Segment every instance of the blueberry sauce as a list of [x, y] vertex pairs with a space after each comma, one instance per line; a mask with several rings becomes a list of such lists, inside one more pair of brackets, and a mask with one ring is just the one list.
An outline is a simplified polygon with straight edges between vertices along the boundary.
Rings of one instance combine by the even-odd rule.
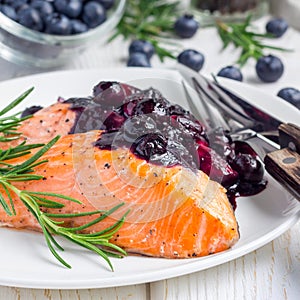
[[151, 163], [168, 167], [181, 165], [195, 171], [200, 169], [212, 179], [222, 184], [227, 190], [228, 197], [233, 207], [236, 207], [235, 197], [253, 195], [263, 190], [267, 183], [264, 178], [264, 167], [254, 150], [246, 142], [233, 141], [223, 129], [218, 129], [208, 135], [203, 125], [189, 112], [179, 105], [170, 103], [158, 90], [151, 88], [143, 90], [124, 84], [116, 82], [100, 82], [93, 90], [93, 96], [86, 98], [72, 98], [64, 101], [71, 104], [71, 109], [77, 112], [76, 121], [70, 133], [84, 132], [97, 129], [103, 130], [101, 137], [93, 144], [98, 148], [108, 150], [124, 147], [128, 148], [134, 155]]
[[24, 117], [28, 117], [26, 116], [32, 115], [43, 108], [42, 106], [32, 106], [27, 108], [22, 112], [21, 116], [22, 118]]

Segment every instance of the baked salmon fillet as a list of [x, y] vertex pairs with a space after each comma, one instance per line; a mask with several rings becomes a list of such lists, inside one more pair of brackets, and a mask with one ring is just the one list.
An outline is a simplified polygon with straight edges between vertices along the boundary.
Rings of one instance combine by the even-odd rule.
[[[59, 199], [65, 206], [58, 211], [62, 213], [72, 213], [97, 210], [107, 210], [122, 202], [124, 205], [107, 218], [89, 228], [89, 232], [98, 231], [114, 224], [125, 212], [129, 210], [123, 225], [113, 237], [112, 242], [129, 252], [150, 256], [170, 258], [179, 258], [198, 257], [226, 250], [234, 245], [239, 238], [238, 225], [231, 205], [227, 198], [226, 191], [220, 184], [212, 180], [202, 171], [189, 168], [179, 164], [168, 166], [153, 163], [138, 157], [127, 147], [118, 147], [114, 149], [101, 149], [99, 145], [103, 132], [98, 130], [63, 136], [42, 158], [49, 161], [35, 168], [35, 174], [43, 175], [45, 180], [20, 182], [14, 184], [21, 190], [56, 192], [81, 200], [81, 204]], [[1, 208], [0, 213], [0, 225], [22, 229], [40, 230], [39, 224], [18, 198], [13, 198], [16, 216], [8, 216]], [[79, 226], [92, 220], [95, 216], [86, 216], [65, 220], [67, 226]], [[58, 209], [46, 208], [46, 212], [57, 212]], [[20, 162], [20, 157], [9, 162], [14, 163]], [[6, 193], [0, 188], [1, 194]]]
[[[178, 258], [199, 257], [229, 249], [239, 240], [238, 224], [234, 214], [234, 201], [236, 194], [242, 195], [241, 191], [256, 191], [262, 177], [259, 168], [254, 181], [251, 173], [249, 182], [242, 169], [239, 174], [226, 159], [240, 158], [240, 154], [223, 133], [208, 137], [204, 127], [192, 114], [179, 105], [173, 104], [163, 97], [160, 92], [152, 88], [142, 90], [122, 83], [102, 81], [94, 87], [92, 95], [85, 98], [58, 99], [56, 103], [44, 108], [34, 107], [24, 111], [24, 115], [33, 113], [32, 117], [24, 121], [18, 129], [23, 135], [17, 140], [1, 145], [3, 149], [17, 144], [24, 140], [28, 143], [46, 143], [58, 135], [62, 138], [41, 158], [49, 161], [35, 167], [34, 173], [44, 176], [44, 180], [13, 183], [21, 190], [58, 193], [80, 200], [82, 204], [60, 199], [56, 199], [65, 205], [62, 209], [43, 208], [46, 212], [57, 213], [78, 213], [99, 210], [108, 210], [122, 203], [121, 207], [111, 215], [100, 222], [88, 228], [88, 232], [95, 232], [111, 226], [129, 211], [122, 226], [110, 241], [128, 252], [157, 257]], [[40, 226], [32, 215], [18, 198], [13, 198], [16, 215], [10, 216], [0, 209], [0, 226], [40, 231]], [[93, 220], [95, 215], [65, 219], [64, 225], [70, 227], [77, 227]], [[8, 162], [18, 164], [25, 157], [15, 159]], [[242, 145], [242, 151], [248, 148]], [[1, 194], [6, 194], [0, 187]]]

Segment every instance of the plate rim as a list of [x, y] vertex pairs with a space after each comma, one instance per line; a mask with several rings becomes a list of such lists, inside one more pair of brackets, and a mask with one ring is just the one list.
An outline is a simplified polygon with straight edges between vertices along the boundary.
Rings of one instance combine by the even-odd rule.
[[[6, 280], [0, 276], [0, 285], [42, 289], [46, 288], [53, 289], [76, 289], [99, 288], [103, 288], [121, 286], [125, 286], [150, 282], [172, 278], [204, 270], [231, 261], [251, 252], [265, 245], [285, 232], [295, 224], [300, 219], [300, 214], [296, 213], [284, 221], [280, 226], [267, 233], [260, 238], [244, 245], [236, 249], [233, 248], [223, 252], [213, 255], [216, 260], [208, 266], [199, 268], [195, 262], [205, 259], [206, 257], [201, 258], [187, 259], [187, 261], [192, 261], [192, 268], [186, 268], [186, 264], [172, 267], [178, 269], [185, 269], [180, 272], [175, 274], [171, 272], [170, 268], [161, 273], [158, 270], [148, 273], [146, 277], [141, 277], [139, 274], [134, 276], [135, 280], [127, 280], [125, 282], [123, 277], [116, 285], [116, 280], [113, 276], [101, 283], [101, 280], [94, 280], [96, 281], [87, 280], [71, 281], [61, 282], [59, 281], [50, 283], [46, 281], [42, 281], [43, 285], [33, 280], [20, 280], [17, 282]], [[0, 82], [0, 92], [3, 85], [7, 84], [7, 82], [16, 82], [20, 80], [28, 80], [43, 77], [45, 78], [58, 75], [61, 76], [70, 73], [74, 73], [88, 74], [93, 73], [98, 74], [116, 72], [125, 71], [131, 73], [135, 73], [136, 71], [147, 74], [155, 73], [168, 74], [171, 72], [180, 76], [178, 72], [168, 69], [145, 69], [141, 70], [140, 68], [115, 68], [111, 69], [65, 70], [48, 72], [35, 74], [7, 80]], [[246, 85], [248, 89], [253, 89], [257, 92], [262, 93], [258, 88], [248, 85]], [[161, 276], [154, 278], [153, 273]], [[275, 97], [275, 96], [265, 93], [269, 97]]]

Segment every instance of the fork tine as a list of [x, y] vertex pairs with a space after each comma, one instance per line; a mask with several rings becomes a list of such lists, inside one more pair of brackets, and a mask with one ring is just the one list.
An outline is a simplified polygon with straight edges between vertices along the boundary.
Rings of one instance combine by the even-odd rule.
[[207, 87], [205, 87], [194, 78], [193, 79], [194, 85], [198, 87], [207, 97], [214, 106], [218, 107], [221, 111], [224, 117], [226, 117], [232, 119], [236, 121], [245, 127], [249, 127], [248, 128], [253, 126], [253, 121], [255, 121], [248, 116], [248, 115], [241, 111], [236, 109], [233, 104], [233, 100], [227, 95], [218, 87], [214, 84], [210, 82], [205, 78], [204, 79], [207, 84], [213, 91], [215, 95], [215, 97], [213, 97], [206, 92]]
[[194, 78], [193, 79], [194, 87], [197, 93], [199, 99], [204, 109], [204, 111], [207, 115], [209, 119], [209, 124], [211, 124], [211, 130], [213, 130], [221, 127], [225, 130], [229, 130], [231, 129], [228, 124], [225, 117], [219, 109], [212, 102], [206, 94], [202, 90]]
[[190, 110], [196, 118], [200, 120], [203, 124], [205, 126], [207, 126], [207, 121], [202, 114], [200, 114], [199, 110], [194, 103], [190, 94], [188, 91], [186, 84], [184, 80], [182, 80], [182, 83], [185, 95], [185, 99], [186, 99], [188, 103], [187, 103]]
[[228, 125], [221, 114], [214, 108], [210, 105], [208, 101], [206, 101], [206, 97], [202, 92], [197, 89], [196, 88], [197, 95], [200, 101], [201, 107], [202, 105], [201, 110], [199, 106], [196, 106], [187, 88], [186, 84], [184, 80], [182, 80], [182, 83], [189, 108], [192, 112], [194, 116], [202, 122], [205, 127], [209, 130], [213, 130], [220, 127], [224, 128], [229, 130]]

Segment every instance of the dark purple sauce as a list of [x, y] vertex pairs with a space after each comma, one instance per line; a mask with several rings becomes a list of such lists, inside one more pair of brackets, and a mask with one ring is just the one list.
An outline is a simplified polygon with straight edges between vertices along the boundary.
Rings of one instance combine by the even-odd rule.
[[22, 112], [21, 117], [21, 118], [26, 117], [32, 115], [43, 108], [42, 106], [32, 106], [27, 108]]
[[235, 197], [240, 196], [247, 196], [256, 194], [266, 188], [266, 182], [263, 177], [264, 173], [263, 165], [254, 150], [244, 142], [234, 142], [227, 133], [220, 129], [207, 135], [205, 128], [194, 116], [179, 105], [171, 104], [158, 90], [151, 88], [142, 91], [134, 87], [114, 82], [100, 82], [94, 89], [94, 97], [86, 98], [74, 98], [64, 101], [72, 104], [71, 109], [77, 112], [76, 122], [70, 133], [75, 133], [98, 129], [104, 130], [101, 136], [95, 143], [96, 147], [108, 150], [124, 147], [128, 148], [134, 155], [151, 163], [168, 167], [176, 165], [181, 165], [195, 171], [199, 169], [206, 173], [211, 179], [220, 183], [228, 190], [227, 194], [232, 205], [235, 209], [236, 205]]

